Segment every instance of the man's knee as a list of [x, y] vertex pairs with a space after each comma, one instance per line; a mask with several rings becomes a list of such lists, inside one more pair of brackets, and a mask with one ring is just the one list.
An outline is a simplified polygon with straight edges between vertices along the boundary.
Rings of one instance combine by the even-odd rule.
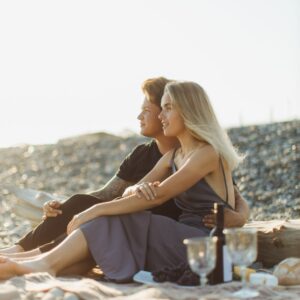
[[94, 197], [89, 195], [83, 194], [76, 194], [72, 196], [69, 199], [61, 205], [60, 209], [64, 212], [69, 211], [74, 211], [74, 213], [77, 213], [90, 207], [97, 203], [98, 203], [97, 198]]

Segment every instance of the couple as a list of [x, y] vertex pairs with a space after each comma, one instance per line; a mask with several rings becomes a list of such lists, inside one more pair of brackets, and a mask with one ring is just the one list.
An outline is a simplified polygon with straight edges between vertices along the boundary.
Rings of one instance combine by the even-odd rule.
[[[138, 270], [154, 271], [164, 266], [172, 266], [186, 260], [186, 253], [182, 240], [190, 237], [207, 235], [214, 221], [207, 208], [214, 202], [224, 203], [229, 208], [226, 212], [225, 219], [226, 226], [240, 226], [244, 224], [249, 209], [241, 197], [235, 197], [235, 191], [232, 183], [231, 172], [238, 163], [239, 159], [225, 133], [220, 127], [205, 92], [198, 84], [191, 82], [171, 82], [163, 78], [157, 78], [144, 82], [143, 89], [145, 97], [140, 117], [142, 134], [153, 137], [155, 141], [147, 145], [140, 146], [124, 161], [117, 174], [103, 189], [90, 195], [77, 195], [71, 198], [60, 208], [57, 202], [44, 208], [48, 217], [37, 228], [22, 239], [19, 244], [1, 252], [7, 257], [2, 256], [0, 260], [0, 278], [4, 279], [12, 276], [41, 271], [45, 271], [55, 274], [73, 266], [87, 266], [80, 263], [90, 259], [93, 263], [97, 263], [108, 278], [121, 282], [129, 281]], [[59, 240], [45, 246], [47, 253], [39, 255], [43, 250], [43, 246], [37, 249], [31, 250], [53, 240], [66, 231], [67, 226], [68, 236], [61, 244]], [[180, 211], [178, 222], [169, 217], [176, 218], [176, 209], [168, 217], [155, 214], [155, 207], [164, 208], [157, 212], [164, 215], [167, 210], [175, 208], [174, 203]], [[28, 250], [32, 251], [17, 254], [8, 253]], [[111, 200], [124, 192], [122, 198]], [[239, 213], [231, 210], [240, 206]], [[73, 214], [66, 215], [69, 207]], [[60, 229], [53, 228], [57, 224]], [[153, 213], [147, 210], [152, 208]], [[176, 196], [174, 200], [167, 201]], [[155, 167], [151, 170], [157, 160]], [[138, 181], [136, 185], [130, 186]]]

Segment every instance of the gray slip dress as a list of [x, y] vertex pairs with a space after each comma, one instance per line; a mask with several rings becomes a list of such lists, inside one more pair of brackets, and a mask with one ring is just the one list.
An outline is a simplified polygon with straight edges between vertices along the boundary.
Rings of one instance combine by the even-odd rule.
[[[187, 260], [186, 253], [186, 248], [182, 241], [186, 238], [205, 236], [209, 235], [210, 230], [204, 226], [202, 219], [206, 214], [210, 213], [214, 202], [223, 203], [226, 207], [230, 207], [227, 202], [228, 195], [226, 181], [222, 161], [220, 160], [223, 172], [226, 189], [226, 203], [221, 199], [207, 183], [204, 178], [185, 192], [176, 197], [175, 202], [182, 211], [178, 222], [166, 217], [159, 215], [155, 215], [148, 211], [122, 215], [98, 217], [80, 226], [88, 245], [91, 254], [95, 261], [109, 280], [120, 282], [131, 282], [134, 274], [140, 270], [153, 271], [159, 270], [163, 267], [173, 267]], [[176, 167], [174, 162], [175, 150], [171, 161], [172, 171], [176, 173]]]

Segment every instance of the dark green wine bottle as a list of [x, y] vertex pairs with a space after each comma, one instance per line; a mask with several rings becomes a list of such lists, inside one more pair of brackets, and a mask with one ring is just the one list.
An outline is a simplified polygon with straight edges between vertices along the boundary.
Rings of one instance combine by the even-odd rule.
[[224, 226], [224, 205], [220, 203], [214, 203], [214, 212], [216, 216], [216, 224], [215, 228], [211, 231], [211, 236], [215, 236], [218, 238], [216, 248], [216, 267], [212, 272], [209, 277], [209, 284], [215, 284], [222, 283], [232, 281], [232, 265], [226, 246], [225, 236], [223, 232]]

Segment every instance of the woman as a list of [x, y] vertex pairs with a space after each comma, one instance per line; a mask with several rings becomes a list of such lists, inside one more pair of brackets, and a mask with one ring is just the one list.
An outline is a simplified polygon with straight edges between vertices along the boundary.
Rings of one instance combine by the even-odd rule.
[[[198, 84], [190, 82], [167, 83], [162, 101], [162, 111], [160, 116], [165, 136], [176, 136], [180, 142], [180, 147], [165, 154], [153, 169], [141, 180], [142, 184], [136, 186], [126, 191], [125, 196], [110, 202], [98, 204], [87, 210], [75, 216], [68, 226], [69, 237], [58, 246], [47, 253], [25, 261], [15, 261], [2, 257], [0, 265], [0, 278], [8, 278], [12, 276], [41, 271], [45, 271], [54, 274], [87, 258], [91, 255], [107, 277], [118, 282], [130, 281], [135, 273], [140, 270], [154, 271], [164, 266], [175, 266], [186, 259], [186, 252], [182, 240], [190, 237], [207, 235], [210, 231], [203, 225], [203, 217], [215, 202], [223, 203], [228, 207], [234, 208], [234, 189], [232, 183], [231, 172], [238, 164], [240, 160], [225, 132], [221, 128], [217, 120], [205, 91]], [[162, 216], [153, 215], [145, 210], [162, 204], [176, 196], [176, 203], [182, 211], [178, 222]]]

